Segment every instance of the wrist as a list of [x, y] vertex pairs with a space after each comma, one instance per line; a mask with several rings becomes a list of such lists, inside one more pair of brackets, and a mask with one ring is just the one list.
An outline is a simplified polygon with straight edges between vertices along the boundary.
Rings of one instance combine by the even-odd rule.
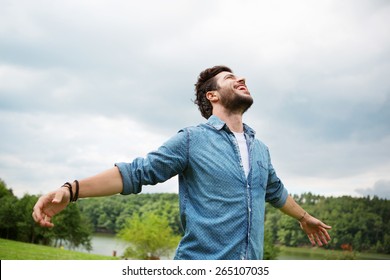
[[66, 187], [69, 191], [69, 202], [76, 202], [78, 200], [79, 194], [79, 183], [76, 179], [73, 183], [66, 182], [62, 187]]
[[300, 216], [301, 217], [297, 219], [299, 220], [297, 221], [302, 222], [308, 215], [307, 211], [303, 211], [305, 212]]

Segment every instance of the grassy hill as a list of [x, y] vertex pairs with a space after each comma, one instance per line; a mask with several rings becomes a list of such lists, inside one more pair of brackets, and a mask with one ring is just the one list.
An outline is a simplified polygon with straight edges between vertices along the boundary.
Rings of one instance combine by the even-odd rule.
[[73, 251], [57, 248], [52, 247], [33, 244], [20, 242], [4, 239], [0, 239], [0, 259], [3, 260], [117, 260], [120, 258], [85, 253]]
[[[118, 260], [121, 258], [85, 253], [63, 249], [21, 242], [4, 239], [0, 239], [0, 259], [3, 260]], [[284, 260], [290, 259], [301, 260], [308, 260], [312, 259], [325, 260], [357, 259], [364, 260], [386, 260], [390, 259], [390, 255], [384, 254], [354, 253], [330, 250], [326, 250], [319, 248], [294, 248], [282, 246], [279, 259]]]

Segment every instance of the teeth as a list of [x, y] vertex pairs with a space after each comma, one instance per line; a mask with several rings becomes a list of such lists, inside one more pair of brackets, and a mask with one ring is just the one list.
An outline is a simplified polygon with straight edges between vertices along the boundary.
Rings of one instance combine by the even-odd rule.
[[236, 87], [236, 89], [241, 90], [247, 90], [246, 86], [240, 85]]

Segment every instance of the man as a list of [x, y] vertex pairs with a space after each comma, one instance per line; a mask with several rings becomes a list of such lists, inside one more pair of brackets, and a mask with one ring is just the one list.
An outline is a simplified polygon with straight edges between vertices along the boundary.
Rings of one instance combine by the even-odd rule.
[[41, 197], [34, 207], [33, 219], [42, 226], [52, 227], [51, 218], [66, 207], [69, 201], [75, 201], [79, 197], [88, 197], [105, 196], [120, 193], [125, 195], [140, 192], [143, 185], [150, 185], [165, 181], [178, 174], [181, 222], [184, 230], [184, 235], [176, 251], [175, 259], [261, 259], [263, 255], [264, 223], [265, 202], [269, 202], [283, 212], [298, 220], [313, 245], [317, 244], [321, 246], [331, 240], [327, 230], [332, 228], [310, 215], [293, 200], [277, 176], [271, 163], [268, 147], [255, 138], [255, 132], [242, 121], [243, 114], [253, 104], [253, 99], [245, 83], [245, 79], [237, 76], [226, 66], [216, 66], [205, 70], [201, 73], [195, 86], [197, 104], [202, 115], [207, 119], [207, 123], [183, 129], [165, 143], [156, 151], [151, 152], [144, 158], [137, 158], [130, 163], [118, 163], [112, 168], [100, 174], [73, 183], [69, 183], [58, 189]]

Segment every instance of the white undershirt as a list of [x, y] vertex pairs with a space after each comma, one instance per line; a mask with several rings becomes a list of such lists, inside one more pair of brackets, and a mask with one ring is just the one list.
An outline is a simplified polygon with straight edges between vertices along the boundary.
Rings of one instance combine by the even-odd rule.
[[236, 138], [239, 148], [242, 162], [246, 178], [247, 176], [248, 178], [249, 170], [249, 159], [247, 143], [245, 137], [244, 133], [239, 133], [233, 132]]

